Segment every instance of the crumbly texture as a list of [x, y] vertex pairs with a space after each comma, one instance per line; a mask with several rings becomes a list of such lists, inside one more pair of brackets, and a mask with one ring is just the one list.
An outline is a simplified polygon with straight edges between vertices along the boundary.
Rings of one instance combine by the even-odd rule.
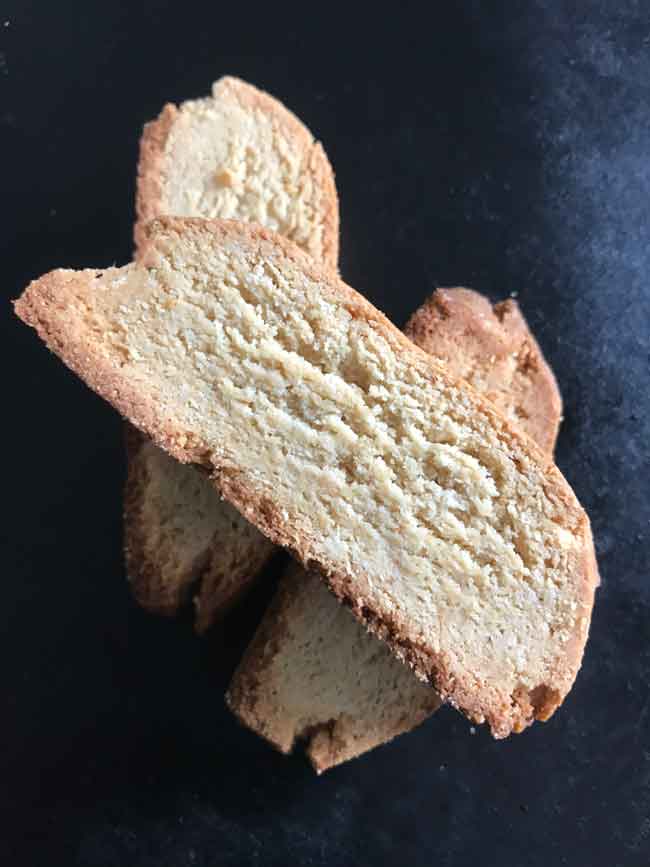
[[[145, 447], [136, 433], [129, 451], [129, 471], [125, 493], [125, 531], [127, 568], [137, 600], [149, 611], [171, 616], [186, 602], [190, 591], [196, 589], [197, 630], [202, 632], [219, 619], [250, 587], [273, 552], [270, 543], [219, 496], [205, 474], [190, 466], [180, 464], [150, 443]], [[563, 407], [558, 386], [515, 300], [501, 302], [493, 307], [481, 294], [465, 288], [438, 289], [411, 317], [404, 332], [423, 349], [444, 364], [452, 377], [465, 379], [477, 390], [484, 394], [523, 431], [537, 441], [544, 450], [552, 453]]]
[[195, 627], [200, 634], [222, 617], [249, 588], [276, 548], [230, 505], [222, 500], [205, 474], [194, 467], [181, 464], [129, 426], [127, 432], [128, 476], [125, 492], [125, 550], [127, 570], [136, 599], [147, 610], [164, 615], [174, 615], [192, 596], [195, 609]]
[[[214, 83], [210, 97], [165, 107], [158, 119], [146, 125], [141, 139], [136, 200], [135, 242], [139, 250], [146, 220], [167, 214], [227, 218], [256, 222], [286, 235], [326, 266], [337, 268], [339, 223], [338, 204], [333, 171], [321, 146], [306, 127], [277, 100], [244, 82], [228, 76]], [[193, 467], [183, 466], [150, 444], [134, 450], [125, 487], [125, 516], [124, 533], [127, 570], [136, 598], [148, 611], [172, 616], [193, 592], [196, 609], [196, 629], [202, 632], [224, 613], [251, 585], [273, 550], [269, 542], [217, 495], [207, 479]]]
[[[233, 677], [226, 701], [241, 722], [285, 753], [291, 751], [296, 741], [304, 741], [307, 754], [318, 773], [385, 743], [420, 724], [441, 705], [435, 690], [421, 683], [334, 598], [318, 579], [292, 566]], [[443, 362], [452, 378], [464, 378], [498, 405], [501, 411], [551, 454], [561, 416], [561, 398], [552, 372], [544, 359], [516, 303], [510, 300], [493, 306], [479, 293], [464, 288], [439, 289], [411, 316], [405, 332], [429, 354]]]
[[562, 400], [557, 383], [516, 302], [511, 299], [499, 303], [492, 307], [487, 299], [471, 289], [438, 289], [431, 297], [411, 318], [405, 328], [406, 335], [423, 349], [444, 363], [452, 376], [464, 379], [487, 398], [520, 429], [533, 438], [543, 450], [552, 455], [562, 414]]
[[29, 286], [15, 308], [63, 360], [130, 420], [177, 459], [205, 466], [226, 499], [273, 541], [290, 549], [304, 566], [317, 568], [338, 597], [444, 698], [501, 737], [551, 715], [573, 684], [586, 642], [597, 577], [588, 519], [563, 477], [541, 450], [466, 384], [454, 380], [357, 293], [282, 237], [247, 224], [171, 218], [152, 222], [140, 264], [102, 271], [54, 271]]
[[319, 773], [380, 745], [421, 723], [440, 706], [441, 700], [433, 689], [420, 681], [391, 652], [388, 646], [368, 633], [345, 606], [341, 606], [318, 577], [293, 564], [283, 577], [279, 588], [236, 672], [226, 697], [228, 704], [240, 721], [284, 753], [289, 753], [297, 740], [306, 740], [305, 749], [314, 768]]
[[333, 171], [322, 147], [298, 118], [273, 97], [236, 78], [224, 77], [213, 84], [211, 97], [166, 105], [158, 119], [146, 125], [141, 139], [137, 189], [135, 239], [137, 247], [145, 240], [145, 224], [153, 218], [165, 215], [231, 219], [259, 224], [278, 232], [291, 240], [324, 265], [336, 269], [338, 264], [339, 222], [338, 203]]

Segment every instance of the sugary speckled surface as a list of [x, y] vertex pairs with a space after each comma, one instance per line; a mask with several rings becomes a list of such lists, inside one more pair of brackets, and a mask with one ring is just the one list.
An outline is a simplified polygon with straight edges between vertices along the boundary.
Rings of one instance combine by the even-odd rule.
[[9, 0], [0, 17], [0, 152], [3, 168], [3, 297], [14, 298], [29, 279], [54, 266], [109, 265], [130, 255], [134, 170], [140, 125], [157, 114], [163, 102], [199, 96], [224, 72], [239, 75], [279, 96], [321, 138], [335, 167], [341, 200], [343, 275], [399, 324], [434, 286], [464, 283], [497, 298], [515, 292], [561, 382], [566, 414], [557, 459], [592, 516], [603, 579], [584, 668], [568, 701], [551, 722], [499, 744], [448, 709], [399, 741], [317, 780], [301, 756], [285, 759], [239, 728], [221, 703], [228, 677], [271, 589], [273, 577], [225, 628], [202, 643], [182, 624], [161, 622], [138, 611], [125, 586], [120, 549], [121, 424], [114, 414], [70, 375], [6, 310], [1, 322], [5, 378], [5, 493], [2, 526], [3, 605], [0, 615], [0, 657], [2, 661], [0, 847], [3, 864], [111, 866], [262, 865], [465, 865], [634, 867], [650, 863], [650, 606], [649, 563], [650, 187], [650, 18], [643, 4], [516, 2], [496, 12], [477, 2], [444, 5], [427, 21], [406, 7], [396, 16], [343, 16], [331, 8], [288, 19], [271, 6], [257, 19], [250, 8], [151, 2], [145, 12], [126, 2], [33, 4]]

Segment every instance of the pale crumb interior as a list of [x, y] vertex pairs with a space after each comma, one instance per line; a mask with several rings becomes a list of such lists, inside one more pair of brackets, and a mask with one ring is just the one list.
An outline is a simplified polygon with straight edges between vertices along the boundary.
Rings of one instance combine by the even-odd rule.
[[119, 356], [124, 375], [143, 386], [170, 423], [201, 435], [213, 465], [238, 467], [245, 483], [274, 504], [284, 527], [312, 545], [304, 554], [340, 574], [356, 575], [355, 590], [372, 612], [398, 624], [411, 642], [444, 653], [449, 671], [474, 677], [477, 684], [498, 684], [507, 694], [555, 681], [568, 689], [574, 673], [557, 675], [579, 615], [579, 590], [566, 576], [580, 575], [584, 528], [579, 507], [550, 499], [541, 469], [515, 437], [502, 438], [486, 409], [479, 409], [470, 394], [399, 350], [373, 323], [352, 314], [325, 282], [310, 278], [268, 243], [262, 256], [227, 235], [218, 250], [197, 231], [158, 240], [159, 265], [146, 271], [134, 265], [106, 275], [91, 296], [98, 330], [110, 356]]
[[323, 216], [326, 211], [322, 183], [314, 174], [314, 142], [306, 129], [290, 130], [275, 113], [239, 103], [228, 86], [217, 83], [213, 97], [185, 102], [181, 105], [165, 146], [165, 158], [162, 170], [164, 199], [157, 211], [162, 214], [230, 219], [258, 223], [291, 239], [319, 261], [324, 257]]
[[[295, 737], [307, 736], [307, 750], [318, 770], [323, 770], [377, 746], [418, 725], [438, 707], [439, 700], [432, 690], [420, 684], [409, 669], [398, 663], [390, 651], [362, 628], [315, 576], [302, 575], [294, 567], [283, 580], [281, 611], [270, 611], [262, 627], [273, 636], [266, 654], [256, 645], [235, 677], [237, 710], [249, 727], [288, 750]], [[534, 438], [551, 439], [559, 414], [559, 392], [547, 424], [541, 427], [523, 408], [527, 400], [539, 399], [545, 387], [530, 375], [530, 333], [517, 307], [506, 302], [494, 310], [487, 300], [469, 289], [441, 289], [417, 311], [409, 323], [408, 334], [423, 350], [440, 359], [453, 379], [463, 378], [479, 391], [488, 391], [492, 400]], [[255, 683], [248, 694], [247, 677]], [[544, 359], [537, 358], [540, 369], [544, 371]]]

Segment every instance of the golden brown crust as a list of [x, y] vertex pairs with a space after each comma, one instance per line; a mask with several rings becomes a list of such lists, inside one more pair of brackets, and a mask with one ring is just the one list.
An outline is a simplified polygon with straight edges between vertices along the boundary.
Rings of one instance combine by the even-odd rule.
[[170, 131], [178, 115], [178, 107], [168, 102], [157, 119], [145, 124], [140, 142], [140, 153], [137, 171], [136, 198], [136, 221], [134, 227], [134, 239], [137, 252], [144, 240], [143, 230], [146, 223], [160, 215], [163, 195], [163, 169], [165, 148]]
[[513, 385], [519, 402], [517, 423], [530, 435], [551, 455], [554, 451], [562, 415], [562, 399], [558, 384], [552, 369], [548, 364], [537, 341], [530, 331], [517, 302], [511, 298], [494, 305], [494, 314], [501, 323], [505, 332], [512, 340], [517, 360], [517, 377]]
[[[210, 466], [210, 452], [200, 436], [163, 415], [160, 408], [138, 384], [134, 377], [125, 378], [107, 356], [89, 352], [83, 335], [73, 333], [60, 314], [69, 302], [91, 292], [96, 272], [58, 272], [51, 273], [31, 284], [16, 304], [16, 313], [35, 328], [47, 344], [96, 391], [107, 399], [128, 419], [179, 460], [208, 465], [223, 496], [275, 543], [289, 548], [306, 568], [317, 566], [336, 595], [351, 607], [360, 621], [389, 644], [424, 680], [428, 680], [442, 696], [478, 722], [487, 721], [496, 737], [503, 737], [530, 724], [540, 713], [533, 698], [528, 704], [512, 696], [503, 696], [496, 685], [479, 682], [469, 673], [454, 673], [444, 653], [439, 653], [410, 637], [408, 622], [398, 617], [378, 617], [355, 592], [356, 576], [342, 573], [331, 563], [313, 563], [313, 541], [298, 528], [290, 526], [268, 498], [245, 482], [235, 467]], [[408, 359], [408, 364], [433, 382], [453, 384], [443, 368], [417, 347], [357, 293], [285, 239], [257, 226], [232, 222], [191, 219], [160, 218], [147, 227], [141, 261], [145, 267], [154, 267], [176, 239], [204, 236], [215, 246], [224, 243], [249, 245], [256, 256], [276, 258], [282, 254], [310, 279], [318, 282], [351, 314], [379, 332], [388, 345]], [[545, 478], [545, 495], [561, 507], [566, 529], [587, 539], [588, 519], [562, 475], [533, 441], [514, 429], [490, 404], [468, 387], [462, 395], [468, 406], [492, 425], [494, 432], [511, 451], [526, 458]], [[575, 564], [571, 579], [578, 587], [582, 603], [576, 635], [570, 649], [558, 665], [555, 699], [543, 707], [544, 717], [559, 704], [573, 683], [581, 662], [595, 588], [595, 578], [589, 568], [586, 554]]]
[[[235, 102], [242, 107], [260, 111], [274, 118], [280, 128], [304, 155], [305, 166], [313, 176], [315, 186], [322, 191], [323, 239], [323, 265], [334, 270], [338, 269], [339, 239], [339, 216], [338, 197], [332, 168], [321, 144], [315, 141], [306, 126], [277, 99], [249, 84], [236, 78], [228, 76], [221, 79], [213, 85], [213, 97]], [[145, 125], [141, 139], [136, 196], [136, 221], [134, 232], [136, 255], [144, 242], [144, 227], [147, 222], [159, 216], [164, 216], [163, 193], [165, 150], [169, 135], [179, 115], [179, 108], [172, 104], [166, 104], [158, 119]]]
[[324, 231], [323, 236], [322, 261], [324, 266], [338, 272], [340, 230], [339, 219], [339, 205], [334, 173], [324, 150], [320, 142], [315, 142], [310, 155], [309, 165], [318, 186], [323, 192], [323, 199], [322, 206]]
[[420, 347], [445, 363], [451, 374], [467, 380], [525, 433], [532, 437], [549, 456], [553, 452], [562, 414], [561, 396], [554, 374], [547, 363], [516, 302], [510, 298], [492, 306], [486, 298], [468, 288], [438, 289], [410, 318], [404, 333]]

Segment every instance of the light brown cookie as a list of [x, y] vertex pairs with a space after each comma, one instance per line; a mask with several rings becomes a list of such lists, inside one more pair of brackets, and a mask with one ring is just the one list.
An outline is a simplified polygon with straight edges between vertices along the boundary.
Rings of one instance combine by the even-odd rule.
[[178, 106], [167, 104], [158, 119], [146, 125], [141, 139], [137, 181], [135, 241], [138, 247], [144, 239], [144, 226], [153, 218], [164, 215], [232, 219], [263, 225], [286, 236], [318, 261], [333, 269], [338, 267], [339, 226], [338, 202], [333, 171], [323, 149], [303, 123], [276, 99], [247, 83], [232, 77], [225, 77], [214, 83], [210, 97], [187, 101]]
[[276, 550], [274, 545], [245, 520], [237, 510], [221, 499], [206, 474], [193, 467], [181, 464], [131, 427], [127, 426], [128, 479], [125, 490], [125, 550], [127, 570], [136, 599], [147, 610], [164, 615], [174, 615], [193, 596], [196, 630], [202, 633], [224, 615], [245, 592]]
[[[322, 582], [292, 566], [234, 676], [226, 700], [240, 721], [284, 752], [289, 752], [297, 741], [305, 741], [305, 750], [318, 773], [389, 741], [420, 724], [439, 707], [440, 700], [435, 691], [415, 679], [411, 671], [396, 660], [383, 644], [371, 635], [324, 589]], [[500, 410], [551, 454], [561, 416], [561, 400], [555, 379], [514, 300], [491, 306], [488, 300], [470, 289], [438, 289], [411, 317], [405, 331], [425, 352], [442, 361], [453, 378], [463, 378], [499, 405]]]
[[320, 579], [294, 563], [283, 576], [278, 590], [235, 674], [226, 697], [228, 705], [242, 723], [284, 753], [289, 753], [297, 741], [305, 741], [305, 750], [315, 770], [319, 773], [382, 744], [420, 724], [440, 706], [441, 700], [433, 689], [416, 678], [411, 670], [394, 657], [388, 646], [366, 631], [345, 606], [340, 605]]
[[554, 376], [515, 301], [508, 299], [492, 307], [487, 299], [471, 289], [438, 289], [409, 320], [404, 333], [419, 346], [443, 362], [452, 376], [464, 379], [487, 398], [518, 427], [530, 436], [549, 454], [553, 451], [562, 414], [561, 396]]
[[163, 219], [153, 222], [139, 264], [105, 271], [55, 271], [29, 285], [15, 309], [71, 368], [138, 427], [179, 460], [204, 465], [223, 495], [271, 540], [290, 549], [304, 565], [317, 567], [331, 588], [367, 626], [448, 700], [478, 722], [487, 721], [498, 738], [552, 715], [572, 685], [583, 656], [597, 579], [589, 522], [565, 479], [543, 452], [465, 383], [453, 381], [441, 366], [414, 345], [361, 296], [282, 237], [248, 224], [190, 219]]

